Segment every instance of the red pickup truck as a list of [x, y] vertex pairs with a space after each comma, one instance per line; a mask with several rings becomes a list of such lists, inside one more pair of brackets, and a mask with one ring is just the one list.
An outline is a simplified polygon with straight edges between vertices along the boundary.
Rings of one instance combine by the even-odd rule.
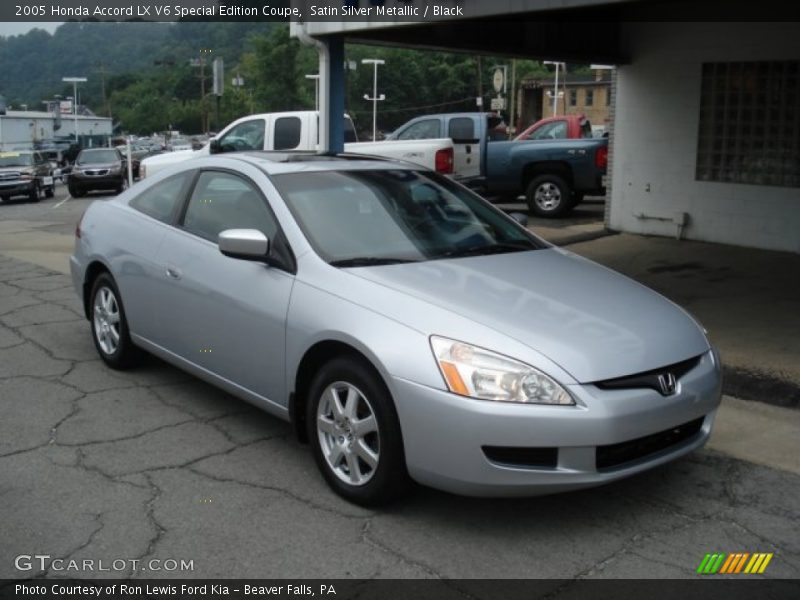
[[516, 137], [515, 141], [592, 138], [593, 134], [591, 125], [588, 119], [583, 115], [562, 115], [542, 119], [531, 125]]

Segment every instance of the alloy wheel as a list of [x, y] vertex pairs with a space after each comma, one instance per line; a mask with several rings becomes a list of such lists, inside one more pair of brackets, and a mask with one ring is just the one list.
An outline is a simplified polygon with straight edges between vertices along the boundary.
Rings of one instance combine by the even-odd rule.
[[365, 395], [356, 387], [349, 382], [338, 381], [327, 386], [321, 395], [316, 416], [316, 426], [321, 450], [328, 467], [342, 481], [353, 486], [361, 486], [369, 482], [375, 473], [380, 459], [380, 438], [377, 420], [373, 409]]
[[120, 341], [120, 317], [119, 306], [115, 294], [110, 288], [103, 286], [96, 293], [94, 302], [93, 317], [95, 335], [99, 346], [105, 354], [112, 355], [117, 351]]

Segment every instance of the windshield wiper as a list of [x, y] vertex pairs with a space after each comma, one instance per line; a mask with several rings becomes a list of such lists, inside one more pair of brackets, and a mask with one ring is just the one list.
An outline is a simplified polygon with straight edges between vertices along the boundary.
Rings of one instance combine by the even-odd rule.
[[352, 258], [331, 261], [329, 264], [336, 267], [350, 267], [373, 266], [418, 262], [418, 260], [393, 257], [356, 257]]
[[486, 255], [515, 252], [533, 250], [537, 248], [528, 244], [500, 243], [487, 245], [475, 245], [462, 248], [457, 248], [437, 254], [430, 258], [435, 259]]

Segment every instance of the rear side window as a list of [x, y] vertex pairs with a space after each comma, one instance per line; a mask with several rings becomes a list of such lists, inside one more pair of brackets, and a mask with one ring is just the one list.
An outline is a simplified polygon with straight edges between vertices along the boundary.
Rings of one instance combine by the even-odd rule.
[[209, 171], [200, 174], [187, 207], [183, 223], [184, 229], [207, 240], [217, 243], [219, 233], [228, 229], [257, 229], [266, 235], [269, 239], [273, 239], [278, 229], [277, 224], [261, 195], [253, 184], [239, 176], [224, 172]]
[[580, 123], [581, 138], [593, 138], [593, 133], [592, 129], [591, 124], [587, 119], [582, 119]]
[[472, 140], [476, 138], [475, 134], [474, 121], [470, 118], [459, 117], [451, 119], [449, 123], [448, 133], [448, 137], [454, 140]]
[[139, 211], [164, 223], [170, 223], [177, 206], [182, 199], [184, 191], [192, 172], [185, 172], [166, 179], [152, 186], [131, 200], [129, 205]]
[[282, 117], [275, 120], [274, 129], [274, 139], [273, 150], [290, 150], [299, 147], [301, 136], [301, 120], [297, 117]]

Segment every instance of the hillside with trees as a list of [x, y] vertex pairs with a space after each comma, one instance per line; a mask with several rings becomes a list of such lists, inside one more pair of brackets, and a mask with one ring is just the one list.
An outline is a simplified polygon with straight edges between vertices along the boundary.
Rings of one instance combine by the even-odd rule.
[[[85, 76], [90, 80], [79, 88], [81, 102], [100, 115], [112, 115], [120, 130], [132, 133], [149, 133], [170, 128], [188, 132], [216, 130], [232, 120], [248, 113], [315, 108], [314, 82], [305, 76], [317, 72], [317, 52], [289, 37], [288, 26], [274, 23], [193, 21], [174, 23], [132, 23], [68, 22], [51, 34], [35, 29], [24, 35], [0, 38], [0, 91], [11, 105], [27, 104], [31, 109], [39, 109], [43, 100], [72, 94], [72, 87], [61, 82], [63, 76]], [[419, 113], [476, 110], [475, 99], [480, 90], [488, 99], [492, 66], [507, 63], [509, 59], [372, 46], [347, 45], [346, 50], [346, 108], [362, 132], [371, 129], [372, 104], [362, 97], [372, 93], [372, 66], [360, 64], [363, 58], [380, 58], [386, 62], [379, 68], [378, 91], [387, 97], [379, 104], [378, 127], [386, 132]], [[211, 63], [216, 56], [225, 59], [225, 91], [217, 120], [215, 98], [211, 96]], [[527, 75], [546, 75], [546, 71], [538, 62], [517, 60], [517, 80]], [[233, 77], [243, 84], [237, 87], [230, 85]]]

